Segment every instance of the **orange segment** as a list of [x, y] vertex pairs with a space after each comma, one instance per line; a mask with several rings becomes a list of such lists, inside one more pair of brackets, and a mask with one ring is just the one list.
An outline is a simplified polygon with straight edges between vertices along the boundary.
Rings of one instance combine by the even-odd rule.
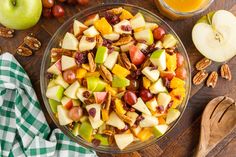
[[107, 21], [105, 18], [101, 18], [100, 20], [95, 21], [94, 25], [96, 29], [104, 35], [105, 34], [110, 34], [114, 31], [112, 31], [112, 27]]

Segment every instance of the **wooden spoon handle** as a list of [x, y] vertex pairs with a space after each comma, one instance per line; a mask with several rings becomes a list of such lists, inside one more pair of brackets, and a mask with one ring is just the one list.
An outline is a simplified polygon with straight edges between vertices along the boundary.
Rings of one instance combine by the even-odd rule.
[[194, 157], [205, 157], [206, 156], [208, 152], [202, 147], [199, 145], [196, 152], [195, 151]]

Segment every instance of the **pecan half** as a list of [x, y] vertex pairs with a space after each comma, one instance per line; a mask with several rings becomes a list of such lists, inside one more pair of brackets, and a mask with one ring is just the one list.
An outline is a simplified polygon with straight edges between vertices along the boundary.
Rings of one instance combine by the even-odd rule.
[[207, 84], [206, 82], [208, 88], [209, 87], [215, 88], [218, 78], [218, 73], [215, 71], [213, 71], [210, 75], [207, 80]]
[[112, 136], [116, 133], [114, 131], [110, 130], [104, 130], [103, 133], [104, 134], [108, 136]]
[[16, 53], [22, 56], [23, 56], [27, 57], [32, 55], [32, 50], [30, 50], [30, 49], [26, 47], [21, 45], [21, 46], [18, 47], [16, 51]]
[[123, 10], [123, 8], [121, 7], [117, 7], [119, 8], [114, 8], [107, 11], [108, 12], [115, 14], [121, 14]]
[[225, 79], [230, 81], [232, 78], [232, 76], [230, 68], [229, 68], [228, 64], [223, 64], [221, 67], [221, 71], [220, 69], [221, 73], [221, 77]]
[[198, 72], [193, 78], [193, 84], [195, 85], [199, 85], [200, 84], [207, 78], [208, 74], [205, 70], [202, 70]]
[[6, 38], [11, 38], [14, 36], [13, 32], [14, 34], [14, 30], [12, 29], [7, 28], [3, 27], [0, 27], [0, 36]]
[[142, 69], [151, 65], [152, 64], [149, 58], [148, 57], [142, 65], [141, 64], [141, 69]]
[[132, 71], [136, 71], [138, 69], [136, 65], [132, 63], [131, 65], [131, 69]]
[[133, 40], [132, 36], [128, 35], [126, 36], [121, 37], [118, 41], [112, 44], [114, 46], [119, 46], [127, 44]]
[[105, 66], [101, 65], [99, 69], [99, 72], [102, 77], [105, 81], [109, 83], [110, 82], [112, 82], [112, 74], [111, 73]]
[[129, 124], [133, 123], [132, 122], [131, 118], [126, 115], [122, 114], [120, 114], [115, 108], [115, 111], [120, 118], [125, 122]]
[[121, 53], [119, 56], [119, 63], [127, 69], [129, 69], [127, 70], [131, 69], [131, 64], [132, 64], [129, 59], [127, 55], [125, 54], [127, 53]]
[[88, 58], [90, 70], [90, 72], [95, 72], [96, 68], [96, 63], [94, 62], [93, 55], [92, 53], [88, 53]]
[[26, 44], [30, 49], [35, 50], [39, 50], [41, 46], [41, 42], [36, 38], [31, 36], [26, 36], [24, 39], [24, 44]]
[[207, 58], [205, 58], [201, 59], [201, 60], [197, 62], [196, 66], [195, 66], [197, 70], [202, 70], [206, 69], [210, 64], [211, 66], [212, 61], [211, 60]]
[[97, 44], [95, 45], [98, 47], [103, 45], [103, 39], [101, 35], [98, 35], [96, 38], [97, 43], [96, 41]]
[[60, 48], [52, 48], [51, 51], [51, 58], [56, 61], [60, 59], [62, 55], [71, 56], [72, 56], [72, 52], [68, 50]]

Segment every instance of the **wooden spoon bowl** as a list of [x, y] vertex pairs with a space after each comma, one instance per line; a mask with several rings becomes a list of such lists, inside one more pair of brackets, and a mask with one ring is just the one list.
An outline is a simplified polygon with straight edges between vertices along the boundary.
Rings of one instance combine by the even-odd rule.
[[222, 96], [220, 96], [210, 101], [206, 107], [203, 113], [201, 123], [201, 129], [200, 140], [195, 157], [204, 157], [221, 141], [229, 134], [231, 133], [236, 126], [236, 104], [234, 100], [228, 97]]

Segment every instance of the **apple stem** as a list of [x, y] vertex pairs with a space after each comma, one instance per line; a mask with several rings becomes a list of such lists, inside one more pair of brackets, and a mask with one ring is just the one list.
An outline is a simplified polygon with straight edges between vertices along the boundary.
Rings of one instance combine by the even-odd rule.
[[16, 5], [16, 0], [11, 0], [11, 2], [15, 7]]

